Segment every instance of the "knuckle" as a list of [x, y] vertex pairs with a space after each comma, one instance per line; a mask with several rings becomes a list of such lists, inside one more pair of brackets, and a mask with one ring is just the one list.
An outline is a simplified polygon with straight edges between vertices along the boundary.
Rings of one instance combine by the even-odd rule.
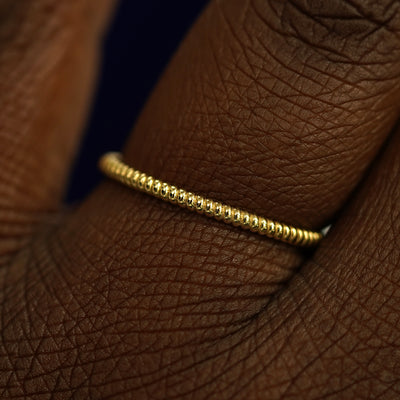
[[[345, 62], [365, 59], [372, 50], [374, 59], [380, 55], [387, 58], [389, 52], [393, 52], [393, 46], [396, 41], [396, 36], [400, 28], [399, 2], [393, 0], [371, 1], [366, 1], [357, 0], [353, 1], [337, 0], [326, 2], [315, 0], [287, 0], [282, 2], [274, 0], [270, 0], [268, 9], [274, 11], [269, 18], [267, 11], [263, 14], [277, 30], [287, 37], [288, 41], [300, 42], [308, 47], [312, 48], [322, 54], [329, 55], [329, 59]], [[263, 8], [258, 4], [258, 10]], [[276, 21], [272, 22], [273, 17]]]

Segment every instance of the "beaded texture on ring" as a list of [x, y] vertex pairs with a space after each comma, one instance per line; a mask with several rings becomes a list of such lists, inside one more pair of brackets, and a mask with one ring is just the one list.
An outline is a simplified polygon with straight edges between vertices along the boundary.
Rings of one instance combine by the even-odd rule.
[[129, 187], [149, 194], [163, 200], [187, 209], [244, 229], [287, 243], [297, 246], [306, 247], [315, 246], [323, 237], [322, 233], [295, 227], [270, 219], [259, 216], [251, 213], [193, 193], [169, 184], [144, 173], [129, 166], [123, 162], [121, 154], [117, 152], [110, 152], [102, 156], [99, 162], [99, 166], [102, 172], [109, 177]]

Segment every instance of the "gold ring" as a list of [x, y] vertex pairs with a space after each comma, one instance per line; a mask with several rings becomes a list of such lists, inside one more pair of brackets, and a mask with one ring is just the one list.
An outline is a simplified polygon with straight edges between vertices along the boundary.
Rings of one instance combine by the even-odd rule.
[[157, 179], [131, 167], [122, 161], [122, 154], [115, 152], [109, 152], [102, 156], [99, 162], [99, 167], [102, 172], [109, 177], [131, 188], [144, 192], [162, 200], [178, 205], [191, 211], [195, 211], [199, 213], [223, 222], [287, 243], [298, 246], [306, 247], [315, 246], [323, 238], [323, 234], [319, 232], [298, 228], [236, 208], [230, 206], [187, 191]]

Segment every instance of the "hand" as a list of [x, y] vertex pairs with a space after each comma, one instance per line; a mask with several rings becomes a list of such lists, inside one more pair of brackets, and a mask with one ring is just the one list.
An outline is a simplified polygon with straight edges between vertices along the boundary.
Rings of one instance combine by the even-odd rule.
[[225, 202], [287, 223], [317, 230], [331, 222], [332, 229], [315, 252], [308, 252], [198, 216], [106, 180], [76, 210], [64, 211], [59, 204], [87, 106], [98, 53], [98, 40], [113, 1], [4, 0], [1, 4], [0, 53], [1, 110], [0, 149], [0, 252], [1, 258], [0, 389], [1, 398], [268, 399], [399, 398], [400, 387], [400, 135], [394, 131], [400, 105], [400, 3], [396, 1], [221, 0], [211, 2], [181, 46], [147, 104], [124, 151], [127, 162], [156, 177]]

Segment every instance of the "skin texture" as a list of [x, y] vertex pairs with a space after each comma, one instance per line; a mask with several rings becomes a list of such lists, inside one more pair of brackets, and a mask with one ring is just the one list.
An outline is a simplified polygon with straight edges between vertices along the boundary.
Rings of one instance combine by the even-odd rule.
[[87, 107], [101, 32], [113, 5], [111, 1], [71, 1], [39, 0], [35, 2], [0, 1], [0, 82], [4, 89], [0, 94], [0, 261], [0, 393], [2, 398], [181, 399], [397, 399], [400, 394], [400, 136], [396, 124], [399, 117], [400, 77], [400, 2], [392, 0], [308, 0], [212, 1], [182, 44], [145, 107], [123, 152], [128, 162], [150, 174], [221, 201], [290, 223], [316, 229], [331, 221], [333, 228], [316, 251], [304, 251], [189, 213], [106, 180], [75, 211], [63, 212], [59, 201]]

